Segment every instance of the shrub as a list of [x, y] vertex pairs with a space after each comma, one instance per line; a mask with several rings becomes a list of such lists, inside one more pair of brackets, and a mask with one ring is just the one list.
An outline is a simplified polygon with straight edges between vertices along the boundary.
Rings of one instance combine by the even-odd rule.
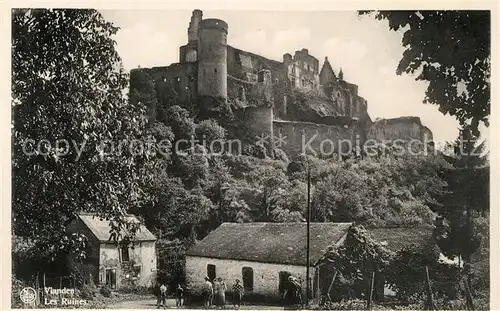
[[105, 297], [107, 298], [111, 297], [112, 292], [110, 288], [106, 285], [103, 285], [100, 289], [100, 294]]
[[93, 300], [94, 296], [95, 297], [97, 290], [94, 284], [84, 284], [80, 292], [80, 297], [87, 300]]
[[23, 304], [20, 298], [19, 294], [23, 288], [29, 286], [22, 281], [18, 279], [13, 276], [12, 278], [11, 299], [11, 308], [23, 308]]
[[[351, 300], [348, 300], [340, 302], [327, 302], [322, 308], [322, 309], [329, 310], [362, 310], [366, 309], [366, 306], [367, 302], [363, 300], [355, 299]], [[384, 309], [377, 306], [372, 306], [372, 309]]]

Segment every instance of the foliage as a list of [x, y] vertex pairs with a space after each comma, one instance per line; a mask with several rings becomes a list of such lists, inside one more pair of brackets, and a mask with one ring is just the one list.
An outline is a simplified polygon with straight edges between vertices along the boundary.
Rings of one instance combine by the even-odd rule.
[[100, 294], [107, 298], [111, 297], [112, 293], [111, 289], [106, 285], [102, 285], [104, 286], [101, 286], [100, 291], [99, 289]]
[[428, 267], [433, 294], [436, 299], [444, 299], [448, 300], [456, 298], [458, 293], [458, 278], [459, 272], [457, 267], [451, 265], [439, 263], [439, 251], [435, 246], [416, 245], [412, 246], [408, 246], [397, 252], [386, 269], [384, 274], [388, 285], [396, 292], [396, 297], [399, 301], [407, 303], [417, 303], [425, 300], [426, 295], [425, 291], [426, 285], [425, 267]]
[[203, 140], [209, 143], [215, 140], [223, 140], [226, 135], [226, 130], [219, 125], [216, 121], [212, 119], [208, 119], [200, 122], [196, 126], [195, 131], [197, 140]]
[[[400, 30], [404, 32], [402, 43], [405, 49], [397, 69], [397, 73], [419, 74], [415, 79], [429, 82], [424, 102], [439, 105], [439, 110], [443, 113], [455, 116], [462, 125], [470, 125], [475, 135], [479, 135], [478, 127], [481, 122], [489, 127], [490, 103], [490, 49], [491, 19], [489, 11], [449, 11], [377, 11], [374, 17], [380, 20], [388, 20], [390, 29], [396, 31]], [[370, 13], [362, 10], [360, 14]]]
[[[454, 168], [446, 171], [443, 175], [449, 186], [449, 193], [443, 197], [442, 204], [445, 208], [440, 211], [441, 217], [435, 231], [438, 244], [445, 255], [451, 258], [459, 256], [463, 259], [467, 266], [471, 267], [476, 272], [466, 271], [469, 276], [469, 280], [483, 288], [488, 287], [489, 279], [489, 269], [484, 263], [489, 261], [489, 233], [488, 226], [489, 220], [487, 216], [489, 211], [489, 167], [488, 158], [483, 154], [484, 143], [478, 143], [478, 139], [473, 135], [471, 130], [467, 127], [461, 129], [459, 137], [453, 144], [453, 154], [447, 158], [453, 164]], [[472, 274], [483, 275], [481, 277], [471, 280]]]
[[336, 247], [330, 248], [325, 255], [325, 260], [335, 263], [335, 269], [340, 273], [343, 283], [347, 283], [354, 291], [348, 294], [350, 296], [344, 298], [362, 298], [367, 286], [373, 272], [382, 272], [389, 263], [392, 253], [378, 242], [371, 239], [367, 234], [366, 230], [361, 226], [350, 226], [345, 242], [341, 245]]
[[[337, 302], [328, 302], [324, 304], [321, 308], [321, 310], [362, 310], [366, 309], [366, 300], [356, 299], [345, 300], [347, 301]], [[375, 310], [380, 310], [379, 306], [373, 306], [374, 311]]]
[[[439, 200], [446, 188], [446, 184], [438, 173], [449, 165], [440, 158], [432, 156], [412, 157], [408, 156], [402, 157], [387, 156], [376, 159], [363, 159], [352, 162], [343, 162], [339, 163], [323, 161], [311, 162], [311, 178], [315, 186], [311, 204], [314, 221], [356, 221], [369, 226], [409, 226], [419, 224], [431, 224], [434, 218], [433, 211], [439, 207]], [[303, 165], [299, 165], [293, 175], [303, 179]]]
[[154, 80], [149, 73], [143, 70], [135, 70], [130, 73], [130, 92], [129, 96], [131, 104], [138, 105], [146, 107], [148, 116], [156, 120], [158, 107], [158, 102]]
[[88, 300], [93, 300], [97, 293], [97, 289], [94, 283], [87, 283], [85, 284], [84, 284], [80, 292], [81, 299], [82, 298]]
[[195, 132], [195, 126], [194, 121], [192, 117], [190, 117], [189, 111], [184, 109], [179, 106], [175, 105], [167, 109], [163, 118], [166, 125], [170, 126], [174, 134], [176, 140], [185, 139], [189, 140], [194, 136]]
[[14, 309], [20, 309], [24, 307], [24, 305], [20, 298], [19, 294], [22, 290], [24, 288], [28, 286], [30, 286], [17, 278], [13, 275], [11, 279], [11, 308]]
[[[65, 229], [66, 221], [81, 211], [93, 211], [111, 221], [112, 229], [118, 232], [125, 222], [124, 214], [128, 209], [141, 203], [145, 199], [140, 180], [144, 172], [143, 161], [144, 153], [135, 153], [129, 148], [116, 149], [119, 142], [142, 137], [146, 120], [142, 109], [129, 103], [124, 95], [127, 84], [127, 76], [123, 70], [111, 36], [117, 32], [117, 28], [105, 21], [100, 13], [95, 10], [20, 9], [12, 12], [12, 68], [13, 156], [12, 160], [13, 178], [13, 225], [15, 233], [29, 238], [40, 247], [40, 251], [49, 253], [57, 249]], [[111, 143], [115, 146], [114, 152], [109, 152]], [[65, 143], [55, 144], [64, 139]]]
[[185, 266], [184, 255], [190, 243], [189, 241], [185, 241], [178, 239], [171, 241], [160, 239], [157, 243], [158, 266], [157, 279], [158, 284], [166, 284], [168, 288], [175, 288], [179, 284], [185, 284]]

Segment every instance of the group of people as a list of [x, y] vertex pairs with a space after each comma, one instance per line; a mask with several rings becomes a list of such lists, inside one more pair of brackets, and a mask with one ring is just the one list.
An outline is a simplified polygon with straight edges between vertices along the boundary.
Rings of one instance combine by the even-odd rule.
[[[166, 309], [167, 291], [168, 290], [167, 285], [163, 284], [159, 287], [159, 291], [157, 294], [157, 308], [160, 308], [162, 305], [164, 309]], [[182, 284], [178, 284], [177, 288], [175, 289], [176, 307], [182, 307], [184, 303], [184, 288], [180, 285]]]
[[[226, 304], [226, 293], [228, 289], [226, 284], [221, 277], [212, 280], [208, 277], [205, 277], [204, 293], [204, 305], [206, 308], [210, 308], [214, 305], [218, 308], [223, 309]], [[302, 305], [302, 291], [300, 283], [295, 277], [289, 275], [288, 281], [283, 290], [283, 300], [286, 305]], [[236, 279], [232, 289], [233, 306], [236, 308], [240, 308], [243, 300], [244, 289], [239, 279]], [[168, 289], [164, 283], [159, 288], [158, 294], [157, 307], [163, 306], [166, 310], [167, 291]], [[175, 291], [176, 307], [182, 307], [184, 303], [184, 289], [179, 283]]]
[[[209, 277], [205, 277], [204, 300], [204, 304], [206, 308], [210, 308], [213, 304], [218, 308], [224, 309], [226, 303], [226, 296], [227, 286], [225, 282], [220, 277], [210, 281]], [[233, 306], [238, 309], [241, 305], [244, 291], [239, 279], [236, 279], [234, 284], [232, 288], [233, 290]]]

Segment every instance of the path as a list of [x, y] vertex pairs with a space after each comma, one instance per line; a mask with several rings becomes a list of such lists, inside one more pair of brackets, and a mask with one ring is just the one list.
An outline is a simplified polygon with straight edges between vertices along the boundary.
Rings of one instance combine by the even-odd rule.
[[[136, 300], [119, 302], [109, 306], [106, 308], [117, 309], [156, 309], [156, 299], [145, 299], [141, 300]], [[283, 307], [275, 306], [269, 306], [249, 305], [245, 305], [240, 308], [240, 310], [258, 310], [262, 309], [269, 310], [283, 310]], [[174, 309], [176, 308], [174, 299], [167, 299], [167, 309]], [[226, 310], [231, 310], [232, 306], [227, 305]]]

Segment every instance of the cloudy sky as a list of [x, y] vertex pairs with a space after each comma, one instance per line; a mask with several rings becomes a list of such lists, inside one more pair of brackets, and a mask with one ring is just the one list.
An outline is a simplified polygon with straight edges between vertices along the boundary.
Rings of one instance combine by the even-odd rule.
[[[312, 55], [319, 59], [321, 67], [326, 55], [336, 72], [342, 67], [346, 81], [359, 85], [359, 94], [367, 99], [369, 113], [373, 120], [377, 118], [390, 118], [402, 116], [419, 116], [424, 124], [433, 131], [435, 143], [456, 139], [458, 132], [458, 124], [454, 117], [442, 115], [434, 105], [426, 105], [422, 103], [426, 86], [425, 82], [416, 82], [413, 76], [405, 75], [401, 76], [395, 75], [395, 70], [404, 50], [401, 44], [402, 33], [389, 31], [387, 21], [378, 21], [369, 16], [358, 17], [355, 11], [315, 11], [311, 12], [281, 11], [248, 11], [206, 10], [201, 7], [204, 18], [220, 18], [229, 23], [228, 44], [281, 62], [283, 53], [291, 53], [302, 48], [307, 48]], [[100, 10], [105, 18], [121, 28], [115, 39], [117, 43], [117, 48], [127, 69], [141, 67], [164, 66], [178, 61], [179, 46], [187, 44], [187, 29], [191, 15], [191, 10]]]

